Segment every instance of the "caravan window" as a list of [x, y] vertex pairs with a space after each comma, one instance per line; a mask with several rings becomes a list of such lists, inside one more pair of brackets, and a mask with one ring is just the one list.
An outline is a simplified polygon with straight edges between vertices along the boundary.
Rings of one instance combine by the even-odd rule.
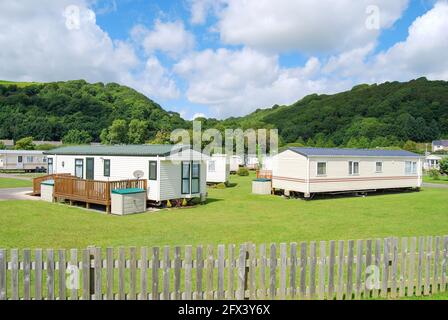
[[81, 179], [83, 178], [83, 166], [84, 160], [82, 159], [75, 159], [75, 176]]
[[53, 158], [48, 158], [48, 172], [49, 174], [53, 174]]
[[209, 160], [208, 165], [208, 171], [211, 172], [215, 172], [216, 170], [216, 161], [214, 160]]
[[103, 175], [106, 177], [110, 177], [110, 160], [108, 159], [106, 160], [104, 160], [104, 170]]
[[181, 175], [181, 193], [184, 194], [189, 194], [190, 192], [190, 162], [182, 162], [182, 165], [181, 170], [182, 170]]
[[326, 162], [318, 162], [317, 165], [317, 175], [320, 176], [326, 175]]
[[191, 185], [192, 193], [199, 193], [200, 191], [200, 164], [198, 163], [193, 163], [192, 166], [192, 174]]
[[359, 162], [357, 162], [349, 161], [349, 175], [359, 175]]
[[148, 180], [157, 180], [157, 161], [149, 161], [149, 175]]
[[381, 162], [376, 162], [376, 173], [382, 173], [383, 169], [383, 163]]
[[417, 162], [413, 161], [406, 161], [405, 164], [405, 173], [406, 175], [417, 174]]

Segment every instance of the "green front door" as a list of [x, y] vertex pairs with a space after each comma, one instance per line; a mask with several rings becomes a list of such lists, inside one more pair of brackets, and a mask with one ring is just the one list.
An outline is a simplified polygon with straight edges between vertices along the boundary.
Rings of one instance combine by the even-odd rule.
[[86, 179], [90, 180], [94, 180], [94, 158], [86, 158]]

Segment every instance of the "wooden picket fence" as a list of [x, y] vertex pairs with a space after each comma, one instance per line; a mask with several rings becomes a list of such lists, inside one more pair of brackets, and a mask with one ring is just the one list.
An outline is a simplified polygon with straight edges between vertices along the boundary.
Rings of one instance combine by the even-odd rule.
[[251, 243], [242, 244], [238, 247], [234, 245], [169, 247], [103, 249], [92, 247], [80, 250], [0, 249], [0, 300], [10, 299], [87, 300], [182, 299], [186, 300], [217, 299], [350, 299], [394, 298], [435, 294], [447, 291], [447, 267], [448, 237], [392, 238], [367, 240], [331, 241], [255, 245]]

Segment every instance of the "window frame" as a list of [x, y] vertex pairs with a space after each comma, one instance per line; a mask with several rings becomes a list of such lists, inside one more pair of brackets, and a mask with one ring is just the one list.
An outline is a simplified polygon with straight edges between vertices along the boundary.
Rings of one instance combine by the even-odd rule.
[[[154, 181], [157, 180], [158, 175], [157, 173], [158, 169], [158, 165], [156, 160], [150, 160], [148, 164], [148, 180]], [[151, 175], [151, 164], [155, 164], [155, 175], [153, 178]]]
[[23, 156], [18, 156], [17, 159], [18, 164], [19, 163], [23, 163]]
[[[319, 161], [317, 162], [316, 171], [316, 175], [322, 177], [322, 176], [326, 176], [327, 174], [327, 162], [325, 161]], [[319, 171], [319, 166], [320, 164], [324, 164], [324, 173], [320, 174]]]
[[[104, 159], [103, 166], [103, 176], [106, 177], [110, 177], [111, 175], [111, 160], [109, 159]], [[108, 169], [108, 174], [106, 174], [106, 168]], [[108, 164], [106, 167], [106, 162]]]
[[[191, 161], [182, 161], [181, 164], [181, 194], [183, 195], [187, 194], [191, 194]], [[187, 165], [188, 163], [188, 177], [186, 178], [184, 178], [184, 165]], [[188, 191], [184, 190], [184, 181], [188, 181]]]
[[[75, 158], [74, 173], [75, 177], [82, 179], [84, 179], [84, 159], [79, 158]], [[81, 161], [81, 177], [79, 177], [76, 175], [77, 169], [78, 166], [79, 168], [79, 165], [77, 165], [76, 161]]]
[[[349, 161], [349, 175], [352, 176], [359, 176], [360, 168], [360, 162], [358, 161]], [[357, 168], [357, 172], [355, 172], [355, 167]], [[355, 165], [356, 163], [356, 167]]]
[[[216, 172], [216, 160], [209, 160], [208, 163], [208, 172]], [[213, 170], [209, 167], [211, 167], [211, 164], [213, 164]]]
[[[200, 162], [196, 162], [192, 161], [191, 164], [191, 184], [190, 188], [191, 194], [199, 194], [200, 192], [201, 187], [200, 184], [200, 178], [201, 174], [200, 169], [201, 171], [201, 166]], [[197, 173], [197, 177], [193, 175], [194, 170], [194, 166], [197, 166], [198, 168]], [[197, 191], [195, 190], [193, 190], [193, 181], [197, 181]]]
[[[49, 174], [53, 174], [54, 168], [54, 164], [53, 159], [52, 157], [48, 157], [47, 159], [48, 173]], [[51, 167], [51, 173], [50, 170], [50, 165]]]
[[[375, 164], [375, 173], [383, 173], [383, 162], [381, 161], [376, 161]], [[378, 164], [380, 164], [381, 169], [379, 171], [378, 168]]]

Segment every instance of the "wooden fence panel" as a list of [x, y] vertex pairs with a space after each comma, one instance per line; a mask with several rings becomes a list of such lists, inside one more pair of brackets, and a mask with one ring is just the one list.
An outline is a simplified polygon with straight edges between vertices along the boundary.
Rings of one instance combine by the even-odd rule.
[[44, 256], [41, 249], [36, 249], [32, 255], [30, 249], [0, 249], [0, 300], [30, 300], [77, 299], [80, 292], [83, 300], [170, 299], [251, 299], [364, 299], [375, 298], [379, 294], [385, 298], [425, 295], [446, 291], [446, 277], [448, 245], [448, 237], [390, 238], [382, 240], [361, 240], [339, 241], [336, 250], [336, 241], [324, 242], [311, 242], [271, 244], [268, 255], [266, 245], [257, 246], [253, 243], [241, 244], [237, 253], [234, 245], [207, 246], [205, 253], [202, 246], [197, 246], [195, 257], [192, 246], [163, 247], [162, 253], [158, 247], [153, 247], [150, 260], [147, 248], [119, 248], [116, 261], [113, 248], [106, 248], [104, 261], [101, 248], [93, 247], [81, 250], [78, 258], [78, 250], [72, 249], [66, 259], [65, 250], [46, 249]]

